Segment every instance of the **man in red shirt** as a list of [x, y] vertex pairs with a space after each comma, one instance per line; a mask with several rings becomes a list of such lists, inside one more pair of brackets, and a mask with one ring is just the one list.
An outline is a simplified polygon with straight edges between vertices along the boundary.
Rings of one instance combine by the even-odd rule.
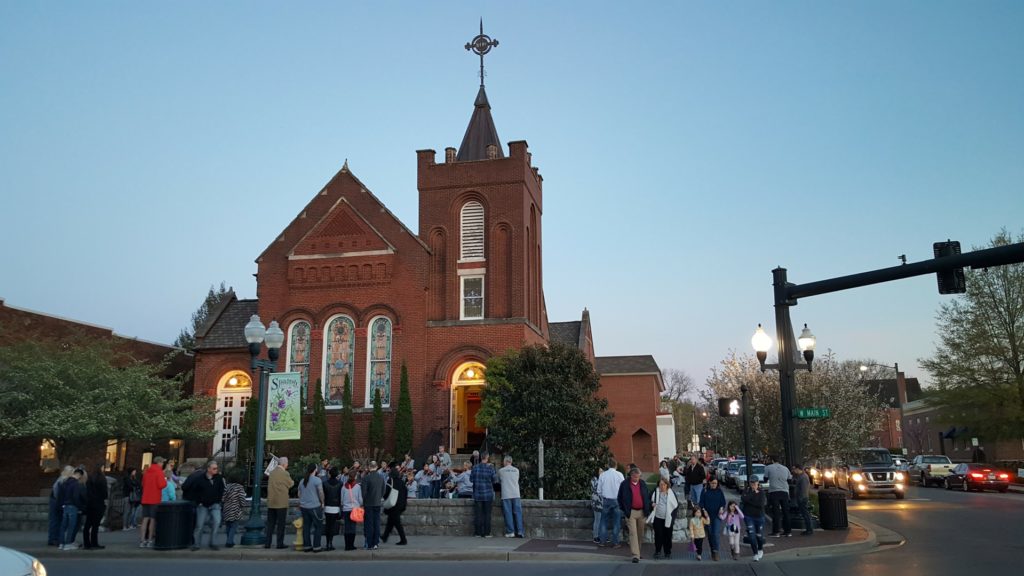
[[151, 464], [147, 469], [142, 480], [142, 495], [141, 499], [142, 519], [140, 526], [140, 548], [152, 548], [154, 536], [155, 538], [156, 512], [157, 505], [161, 502], [161, 493], [167, 484], [163, 469], [164, 458], [158, 456], [153, 459]]
[[638, 563], [640, 559], [640, 549], [643, 539], [646, 521], [646, 517], [651, 513], [652, 507], [650, 495], [646, 483], [641, 480], [641, 471], [636, 467], [632, 467], [630, 471], [628, 480], [620, 484], [618, 495], [619, 506], [626, 520], [633, 563]]

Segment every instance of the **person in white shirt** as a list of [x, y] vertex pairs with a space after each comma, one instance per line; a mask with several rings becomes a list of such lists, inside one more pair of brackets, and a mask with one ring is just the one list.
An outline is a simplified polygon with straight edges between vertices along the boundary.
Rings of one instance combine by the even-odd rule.
[[603, 506], [599, 536], [600, 542], [597, 546], [617, 548], [621, 546], [619, 541], [622, 517], [618, 502], [618, 493], [620, 485], [625, 479], [624, 475], [616, 469], [616, 460], [609, 457], [606, 470], [598, 477], [598, 489], [603, 501]]
[[783, 536], [787, 537], [791, 536], [791, 523], [789, 515], [789, 481], [792, 477], [790, 470], [770, 456], [764, 474], [764, 479], [768, 484], [767, 511], [772, 521], [772, 537], [778, 537]]
[[497, 474], [501, 489], [502, 505], [506, 538], [524, 538], [523, 516], [520, 493], [519, 480], [519, 470], [514, 466], [511, 456], [505, 455], [504, 460], [504, 465]]

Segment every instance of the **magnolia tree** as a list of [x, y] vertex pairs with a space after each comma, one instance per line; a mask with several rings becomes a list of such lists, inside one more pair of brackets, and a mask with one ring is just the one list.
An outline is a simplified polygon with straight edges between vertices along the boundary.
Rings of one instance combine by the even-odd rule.
[[[860, 378], [859, 363], [854, 361], [841, 362], [831, 352], [814, 361], [813, 372], [800, 371], [796, 378], [796, 395], [799, 407], [829, 408], [831, 418], [799, 421], [803, 456], [808, 459], [846, 455], [861, 447], [869, 445], [884, 416], [884, 405], [879, 398], [871, 394]], [[783, 450], [781, 434], [781, 416], [778, 374], [772, 370], [762, 372], [755, 356], [732, 351], [709, 376], [702, 396], [708, 408], [709, 427], [717, 437], [720, 452], [743, 453], [741, 418], [718, 416], [717, 411], [717, 398], [741, 398], [740, 386], [745, 383], [748, 387], [748, 405], [751, 427], [751, 449], [754, 454], [781, 454]]]

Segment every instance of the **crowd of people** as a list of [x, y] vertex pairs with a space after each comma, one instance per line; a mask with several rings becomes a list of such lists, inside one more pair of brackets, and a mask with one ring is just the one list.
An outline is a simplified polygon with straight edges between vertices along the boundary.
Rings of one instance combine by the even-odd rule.
[[[356, 550], [356, 537], [362, 524], [363, 549], [374, 550], [396, 533], [398, 546], [408, 544], [401, 518], [410, 498], [471, 498], [474, 503], [474, 536], [489, 538], [496, 485], [500, 491], [507, 538], [525, 537], [519, 486], [519, 472], [508, 455], [500, 470], [491, 465], [489, 455], [476, 453], [459, 467], [453, 467], [450, 455], [441, 447], [419, 471], [409, 453], [402, 461], [368, 463], [365, 467], [358, 461], [347, 467], [332, 466], [329, 458], [307, 466], [297, 484], [288, 471], [288, 457], [275, 458], [268, 468], [265, 547], [286, 548], [284, 534], [291, 494], [296, 492], [301, 520], [301, 534], [304, 552], [335, 551], [335, 538], [343, 534], [343, 550]], [[204, 543], [211, 549], [217, 550], [221, 525], [225, 527], [223, 546], [232, 548], [246, 504], [244, 471], [234, 467], [224, 476], [215, 460], [182, 478], [174, 464], [156, 456], [141, 474], [134, 467], [127, 470], [121, 480], [124, 530], [139, 530], [139, 548], [153, 548], [157, 529], [156, 511], [159, 504], [181, 498], [191, 503], [195, 515], [190, 548], [197, 551]], [[90, 478], [82, 468], [67, 467], [53, 485], [49, 542], [66, 550], [78, 549], [74, 539], [85, 521], [84, 549], [102, 549], [96, 539], [97, 529], [108, 499], [107, 480], [101, 465]]]
[[757, 478], [751, 478], [738, 503], [729, 502], [716, 477], [710, 475], [703, 459], [692, 455], [684, 465], [680, 456], [660, 462], [657, 488], [651, 493], [641, 477], [641, 470], [632, 463], [627, 468], [628, 477], [618, 470], [615, 459], [609, 459], [604, 470], [597, 470], [591, 481], [591, 501], [594, 518], [592, 539], [600, 547], [620, 548], [620, 528], [625, 524], [633, 563], [639, 563], [646, 526], [651, 526], [654, 538], [654, 559], [672, 558], [673, 529], [677, 522], [683, 522], [690, 539], [690, 549], [698, 561], [703, 560], [705, 540], [713, 561], [720, 560], [721, 537], [726, 536], [731, 558], [739, 559], [742, 534], [748, 534], [754, 562], [763, 558], [765, 514], [771, 515], [772, 537], [788, 537], [792, 535], [789, 514], [790, 481], [793, 480], [797, 502], [805, 528], [803, 535], [814, 534], [808, 503], [810, 480], [801, 465], [791, 469], [771, 459], [765, 470], [768, 492], [763, 490]]

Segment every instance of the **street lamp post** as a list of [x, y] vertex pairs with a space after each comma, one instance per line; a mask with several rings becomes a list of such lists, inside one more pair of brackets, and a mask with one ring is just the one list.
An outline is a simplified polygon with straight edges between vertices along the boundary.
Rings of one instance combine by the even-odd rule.
[[[785, 269], [779, 268], [773, 271], [776, 299], [776, 332], [778, 344], [778, 364], [766, 364], [767, 353], [772, 343], [771, 339], [764, 331], [760, 324], [751, 340], [752, 345], [756, 352], [762, 372], [769, 368], [779, 371], [782, 420], [782, 433], [786, 464], [790, 467], [802, 463], [799, 430], [792, 412], [796, 404], [795, 381], [795, 371], [801, 369], [811, 371], [816, 339], [805, 323], [799, 338], [795, 340], [789, 313], [790, 302], [785, 298], [787, 283]], [[795, 356], [796, 349], [802, 353], [804, 363], [799, 363]]]
[[[264, 448], [266, 431], [267, 389], [267, 378], [276, 368], [280, 348], [284, 341], [284, 334], [275, 320], [271, 322], [269, 328], [264, 327], [258, 315], [253, 314], [244, 329], [245, 337], [248, 343], [251, 357], [251, 368], [253, 372], [259, 372], [258, 383], [258, 396], [257, 433], [253, 471], [252, 500], [249, 519], [245, 527], [245, 532], [241, 539], [241, 545], [257, 545], [264, 544], [264, 524], [261, 512], [261, 482], [263, 470]], [[258, 358], [264, 340], [267, 347], [267, 360]]]
[[746, 477], [748, 480], [753, 477], [752, 467], [751, 446], [749, 428], [748, 403], [747, 399], [749, 388], [744, 382], [740, 387], [741, 393], [741, 406], [742, 428], [744, 444], [744, 449], [746, 473]]

